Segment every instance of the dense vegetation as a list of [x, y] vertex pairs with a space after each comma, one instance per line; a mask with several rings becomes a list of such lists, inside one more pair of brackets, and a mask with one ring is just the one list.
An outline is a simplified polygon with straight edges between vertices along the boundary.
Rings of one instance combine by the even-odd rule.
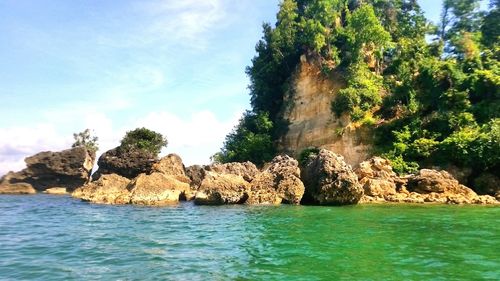
[[83, 131], [78, 133], [74, 133], [73, 135], [74, 139], [74, 143], [72, 145], [73, 149], [75, 147], [85, 147], [85, 148], [92, 153], [96, 153], [99, 149], [98, 144], [98, 137], [91, 134], [91, 129], [87, 129]]
[[120, 149], [131, 150], [141, 150], [152, 154], [156, 156], [160, 153], [162, 148], [167, 146], [168, 143], [166, 138], [161, 135], [161, 134], [146, 128], [139, 128], [127, 132], [123, 139], [121, 140]]
[[480, 0], [444, 0], [440, 22], [435, 26], [426, 20], [416, 0], [283, 0], [280, 5], [276, 25], [264, 24], [262, 38], [255, 47], [257, 53], [247, 71], [251, 81], [250, 88], [252, 111], [247, 112], [235, 130], [227, 136], [223, 149], [216, 155], [215, 160], [224, 162], [250, 160], [260, 164], [270, 160], [276, 152], [276, 143], [286, 126], [280, 115], [283, 105], [283, 98], [289, 87], [289, 82], [300, 61], [300, 55], [306, 55], [309, 61], [316, 61], [325, 74], [341, 75], [347, 85], [332, 100], [332, 115], [348, 114], [353, 122], [376, 127], [377, 136], [376, 147], [377, 153], [389, 158], [398, 173], [412, 172], [420, 166], [452, 164], [473, 167], [476, 172], [500, 170], [500, 45], [499, 41], [500, 23], [500, 0], [491, 0], [488, 11], [480, 11]]

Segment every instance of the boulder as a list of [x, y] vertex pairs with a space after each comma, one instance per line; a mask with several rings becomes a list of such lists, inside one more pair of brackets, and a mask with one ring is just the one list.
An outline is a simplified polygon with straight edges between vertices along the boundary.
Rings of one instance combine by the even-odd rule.
[[306, 188], [303, 202], [307, 203], [335, 205], [339, 205], [356, 204], [364, 194], [363, 187], [359, 184], [357, 175], [353, 171], [352, 167], [345, 162], [343, 157], [330, 151], [325, 149], [321, 149], [318, 154], [311, 157], [306, 161], [305, 165], [302, 169], [302, 179]]
[[398, 184], [400, 188], [403, 183], [396, 173], [392, 169], [390, 161], [386, 159], [378, 157], [374, 157], [369, 160], [362, 162], [356, 170], [355, 173], [357, 174], [359, 182], [363, 187], [365, 195], [375, 197], [382, 197], [396, 194], [396, 191]]
[[250, 195], [247, 204], [279, 204], [283, 203], [294, 204], [300, 204], [300, 203], [305, 191], [304, 185], [300, 178], [300, 169], [298, 166], [298, 161], [286, 155], [275, 157], [266, 169], [255, 177], [250, 184]]
[[142, 205], [162, 205], [176, 203], [182, 198], [186, 197], [185, 193], [189, 192], [190, 188], [189, 184], [178, 180], [173, 176], [167, 175], [159, 172], [155, 172], [149, 175], [145, 174], [141, 174], [129, 183], [128, 189], [131, 191], [130, 203]]
[[190, 178], [191, 182], [191, 188], [195, 190], [199, 189], [200, 185], [201, 187], [202, 182], [206, 175], [206, 171], [205, 168], [199, 165], [195, 165], [188, 167], [186, 170], [186, 175]]
[[71, 149], [65, 150], [58, 152], [42, 152], [25, 159], [27, 167], [21, 171], [15, 173], [11, 172], [4, 176], [0, 181], [0, 183], [6, 184], [23, 183], [27, 183], [31, 185], [37, 190], [42, 191], [52, 187], [63, 187], [72, 190], [83, 185], [89, 181], [95, 157], [95, 154], [90, 152], [84, 147], [76, 147]]
[[425, 202], [437, 203], [460, 204], [496, 204], [500, 203], [494, 197], [488, 196], [479, 196], [471, 189], [461, 184], [451, 175], [447, 172], [427, 169], [421, 169], [416, 175], [412, 175], [408, 180], [408, 190], [420, 194], [424, 197]]
[[198, 191], [195, 196], [195, 204], [202, 205], [212, 205], [235, 204], [244, 204], [248, 198], [249, 188], [249, 183], [241, 176], [230, 174], [223, 174], [212, 172], [206, 172], [206, 176], [204, 178]]
[[236, 162], [232, 163], [227, 163], [223, 164], [217, 163], [205, 166], [201, 166], [197, 165], [191, 166], [186, 169], [186, 173], [191, 181], [191, 187], [196, 190], [200, 188], [203, 180], [207, 174], [207, 172], [210, 172], [218, 174], [226, 174], [240, 176], [244, 178], [246, 182], [251, 182], [259, 172], [258, 168], [254, 164], [250, 162], [244, 162], [242, 163]]
[[107, 174], [99, 177], [99, 179], [83, 186], [75, 190], [72, 194], [72, 196], [92, 203], [103, 204], [129, 204], [131, 195], [127, 187], [128, 187], [130, 180], [119, 175], [113, 174]]
[[33, 186], [27, 183], [15, 183], [11, 184], [5, 183], [7, 184], [0, 184], [0, 194], [13, 194], [20, 195], [35, 194], [37, 193]]
[[63, 187], [53, 187], [55, 188], [50, 188], [44, 191], [44, 193], [54, 195], [64, 195], [68, 194], [67, 189]]
[[117, 147], [106, 152], [99, 157], [98, 164], [99, 168], [93, 176], [93, 179], [96, 180], [103, 175], [108, 174], [116, 174], [129, 179], [132, 179], [143, 173], [151, 173], [154, 164], [158, 162], [157, 157], [151, 153], [137, 149], [124, 149], [120, 147]]
[[216, 163], [205, 167], [206, 170], [222, 174], [230, 174], [240, 176], [244, 178], [247, 182], [251, 182], [259, 173], [258, 169], [253, 163], [249, 162], [243, 162], [241, 163], [237, 162], [232, 163], [228, 163], [222, 164]]

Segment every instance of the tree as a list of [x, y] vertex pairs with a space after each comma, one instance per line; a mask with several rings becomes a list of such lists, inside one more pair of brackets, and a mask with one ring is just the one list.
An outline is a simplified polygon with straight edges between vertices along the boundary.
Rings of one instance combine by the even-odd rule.
[[161, 134], [143, 127], [144, 128], [138, 128], [134, 130], [127, 132], [125, 136], [121, 141], [120, 148], [127, 150], [132, 150], [136, 149], [151, 153], [157, 156], [161, 151], [162, 148], [167, 146], [168, 142], [166, 138]]
[[276, 153], [271, 136], [271, 132], [273, 128], [273, 124], [267, 113], [255, 113], [250, 111], [246, 111], [238, 124], [235, 128], [226, 138], [223, 149], [212, 157], [214, 161], [223, 163], [232, 162], [239, 162], [250, 161], [257, 165], [261, 165], [272, 160]]
[[91, 131], [90, 129], [85, 129], [85, 130], [79, 133], [75, 133], [73, 134], [74, 140], [75, 141], [72, 145], [73, 148], [78, 147], [84, 147], [86, 148], [93, 153], [97, 152], [99, 148], [98, 147], [97, 140], [98, 142], [98, 137], [96, 136], [92, 136]]

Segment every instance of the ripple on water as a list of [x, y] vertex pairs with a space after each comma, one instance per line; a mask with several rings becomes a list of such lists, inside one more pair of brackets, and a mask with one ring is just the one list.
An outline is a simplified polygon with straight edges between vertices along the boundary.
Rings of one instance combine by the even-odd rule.
[[161, 208], [92, 205], [64, 196], [37, 195], [33, 196], [0, 196], [0, 279], [13, 280], [163, 280], [372, 280], [455, 280], [500, 279], [499, 244], [500, 208], [490, 207], [426, 206], [357, 206], [340, 208], [292, 206], [270, 207], [228, 206], [215, 207], [197, 206], [187, 203]]

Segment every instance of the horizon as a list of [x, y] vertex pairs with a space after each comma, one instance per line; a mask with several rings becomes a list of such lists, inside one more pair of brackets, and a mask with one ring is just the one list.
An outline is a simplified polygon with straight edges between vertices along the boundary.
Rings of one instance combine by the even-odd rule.
[[[24, 157], [46, 150], [56, 151], [69, 148], [73, 140], [72, 134], [90, 128], [99, 138], [99, 150], [97, 156], [118, 145], [126, 131], [145, 126], [168, 137], [169, 145], [161, 154], [178, 153], [186, 164], [208, 164], [210, 156], [219, 150], [226, 136], [232, 129], [244, 111], [249, 108], [248, 79], [244, 70], [255, 54], [254, 46], [261, 37], [261, 26], [264, 21], [274, 23], [279, 0], [240, 1], [236, 4], [228, 0], [188, 0], [180, 2], [166, 0], [124, 1], [118, 5], [112, 1], [79, 1], [44, 0], [40, 1], [12, 1], [0, 2], [0, 30], [5, 37], [0, 47], [0, 92], [3, 103], [3, 114], [0, 123], [0, 175], [24, 168]], [[419, 1], [429, 21], [438, 22], [442, 1]]]

